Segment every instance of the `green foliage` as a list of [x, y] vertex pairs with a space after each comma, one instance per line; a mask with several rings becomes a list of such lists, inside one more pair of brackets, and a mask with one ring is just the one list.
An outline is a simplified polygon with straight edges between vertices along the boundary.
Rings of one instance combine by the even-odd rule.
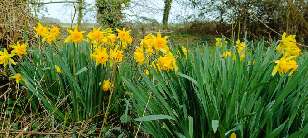
[[230, 136], [233, 132], [240, 137], [278, 137], [291, 136], [305, 137], [307, 133], [307, 106], [308, 89], [307, 82], [308, 73], [307, 54], [304, 54], [299, 60], [299, 67], [296, 73], [291, 76], [271, 76], [273, 66], [273, 62], [278, 56], [272, 47], [267, 48], [263, 40], [259, 42], [251, 42], [247, 45], [252, 49], [244, 61], [240, 61], [238, 56], [234, 61], [232, 57], [225, 59], [221, 57], [221, 53], [227, 49], [221, 48], [214, 49], [210, 47], [193, 49], [189, 52], [187, 60], [183, 55], [179, 57], [179, 68], [178, 72], [169, 73], [152, 70], [149, 77], [144, 76], [138, 81], [127, 79], [126, 83], [128, 87], [133, 94], [133, 111], [137, 111], [135, 116], [140, 122], [140, 118], [148, 118], [154, 115], [163, 115], [168, 117], [163, 117], [156, 119], [143, 119], [147, 121], [141, 122], [141, 127], [145, 132], [157, 137], [221, 137]]
[[126, 6], [129, 4], [130, 0], [96, 0], [97, 14], [97, 19], [99, 24], [111, 27], [116, 27], [121, 26], [122, 20], [124, 18], [122, 12], [123, 8], [125, 8], [121, 6]]
[[[308, 29], [307, 17], [308, 5], [308, 1], [302, 0], [298, 0], [294, 1], [288, 0], [280, 1], [282, 0], [242, 0], [238, 1], [214, 0], [190, 0], [192, 6], [197, 10], [199, 14], [195, 17], [197, 21], [198, 20], [212, 16], [217, 21], [221, 24], [226, 25], [230, 29], [234, 29], [233, 27], [240, 28], [240, 32], [245, 33], [252, 34], [258, 36], [266, 36], [269, 34], [276, 36], [276, 32], [280, 32], [285, 31], [289, 33], [298, 35], [301, 39], [307, 37]], [[232, 27], [228, 25], [231, 23], [236, 23]], [[222, 29], [220, 33], [226, 33]], [[269, 27], [273, 29], [269, 29]]]
[[[79, 45], [68, 44], [64, 45], [60, 48], [49, 46], [40, 48], [36, 47], [31, 47], [31, 54], [28, 59], [21, 63], [19, 70], [23, 77], [25, 84], [29, 90], [29, 96], [37, 97], [33, 104], [34, 105], [41, 103], [46, 110], [51, 114], [52, 114], [59, 120], [63, 122], [71, 121], [76, 122], [91, 119], [99, 119], [96, 115], [104, 113], [107, 105], [109, 93], [104, 93], [100, 88], [101, 83], [103, 80], [110, 79], [110, 74], [111, 70], [110, 65], [106, 66], [97, 66], [90, 57], [91, 48], [86, 42]], [[120, 113], [121, 111], [122, 105], [120, 100], [116, 100], [119, 96], [123, 97], [123, 93], [118, 92], [122, 90], [121, 82], [116, 76], [115, 83], [115, 89], [114, 91], [115, 95], [111, 100], [115, 102], [111, 105], [113, 109], [119, 109], [115, 112]], [[55, 65], [60, 66], [62, 73], [56, 73]], [[116, 67], [121, 68], [121, 63]]]

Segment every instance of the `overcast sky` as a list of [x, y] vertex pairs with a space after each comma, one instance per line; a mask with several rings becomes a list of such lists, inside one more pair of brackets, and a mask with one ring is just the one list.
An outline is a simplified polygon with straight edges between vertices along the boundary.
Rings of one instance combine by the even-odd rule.
[[[132, 0], [131, 4], [125, 8], [124, 14], [125, 13], [126, 20], [134, 20], [138, 19], [135, 17], [144, 17], [154, 19], [160, 22], [161, 22], [162, 18], [162, 12], [164, 4], [164, 0]], [[39, 17], [50, 17], [59, 19], [61, 22], [66, 23], [71, 23], [74, 12], [74, 5], [72, 4], [61, 4], [57, 3], [55, 4], [49, 4], [45, 5], [43, 10], [39, 13]], [[184, 16], [185, 17], [192, 14], [193, 10], [183, 6], [182, 5], [175, 0], [173, 3], [170, 15], [170, 22], [178, 22], [182, 20]], [[95, 0], [85, 0], [86, 4], [86, 8], [85, 12], [84, 21], [87, 22], [95, 23], [96, 21], [96, 17]], [[46, 2], [55, 1], [64, 1], [62, 0], [42, 0]]]

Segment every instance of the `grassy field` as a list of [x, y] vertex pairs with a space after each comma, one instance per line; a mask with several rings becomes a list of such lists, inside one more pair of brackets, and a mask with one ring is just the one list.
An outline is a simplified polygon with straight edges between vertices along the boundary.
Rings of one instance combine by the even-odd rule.
[[60, 30], [51, 26], [36, 26], [36, 42], [27, 46], [27, 40], [8, 49], [2, 49], [0, 55], [0, 64], [3, 69], [1, 73], [4, 78], [11, 80], [11, 82], [0, 86], [1, 92], [0, 98], [1, 110], [0, 119], [1, 125], [0, 136], [26, 136], [72, 137], [76, 136], [85, 137], [210, 137], [306, 137], [308, 133], [308, 99], [308, 53], [299, 48], [293, 36], [282, 36], [280, 41], [250, 40], [240, 39], [236, 40], [210, 37], [202, 38], [185, 34], [176, 34], [170, 33], [170, 37], [165, 37], [167, 33], [137, 34], [133, 34], [126, 30], [96, 29], [82, 33], [76, 28], [61, 36]]

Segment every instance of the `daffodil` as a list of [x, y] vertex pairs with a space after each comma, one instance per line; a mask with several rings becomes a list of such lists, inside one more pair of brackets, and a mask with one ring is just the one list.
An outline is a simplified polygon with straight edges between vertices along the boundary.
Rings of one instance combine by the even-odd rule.
[[147, 69], [144, 70], [145, 75], [149, 76], [147, 75], [149, 75], [149, 70]]
[[107, 52], [107, 49], [102, 47], [98, 47], [98, 49], [97, 47], [91, 55], [91, 57], [96, 63], [96, 65], [103, 64], [101, 65], [105, 65], [108, 60], [109, 56]]
[[111, 82], [109, 81], [111, 80], [104, 80], [101, 86], [101, 90], [105, 92], [111, 91], [110, 90], [112, 86]]
[[43, 41], [45, 41], [49, 44], [51, 44], [53, 42], [59, 37], [60, 33], [60, 28], [56, 26], [52, 26], [46, 36], [43, 37]]
[[92, 31], [88, 33], [88, 34], [87, 36], [91, 43], [96, 44], [101, 44], [103, 39], [104, 39], [104, 35], [102, 31], [101, 32], [100, 28], [96, 28], [94, 27]]
[[14, 49], [11, 51], [11, 53], [20, 57], [22, 57], [27, 54], [27, 45], [23, 43], [19, 43], [19, 41], [17, 44], [13, 45], [10, 46]]
[[294, 59], [294, 57], [283, 57], [280, 59], [275, 61], [276, 65], [274, 68], [272, 72], [272, 76], [274, 76], [277, 72], [281, 75], [288, 73], [289, 73], [290, 76], [294, 71], [296, 71], [298, 67], [297, 63]]
[[107, 39], [107, 44], [112, 45], [114, 45], [116, 41], [117, 38], [115, 34], [109, 33], [108, 35], [107, 33], [107, 37], [106, 41]]
[[217, 47], [221, 47], [222, 45], [222, 39], [220, 38], [215, 38], [216, 41], [215, 44]]
[[284, 57], [290, 57], [288, 56], [297, 57], [301, 54], [301, 50], [297, 45], [297, 43], [295, 37], [297, 36], [293, 35], [288, 35], [285, 33], [283, 33], [282, 38], [277, 48], [276, 49], [279, 53], [283, 54]]
[[121, 62], [122, 61], [124, 56], [123, 51], [115, 49], [111, 49], [110, 52], [110, 59], [115, 62]]
[[155, 36], [151, 34], [149, 34], [145, 36], [144, 39], [142, 39], [140, 43], [140, 47], [143, 47], [145, 49], [145, 53], [146, 53], [148, 57], [152, 55], [153, 55], [154, 52], [153, 47], [154, 49], [155, 40]]
[[66, 43], [72, 42], [75, 43], [79, 43], [83, 41], [83, 33], [85, 32], [81, 32], [79, 31], [77, 25], [73, 30], [69, 29], [68, 31], [69, 35], [65, 40]]
[[223, 53], [221, 57], [225, 58], [230, 57], [232, 56], [232, 52], [229, 50], [224, 52]]
[[244, 58], [246, 57], [245, 50], [246, 46], [245, 42], [242, 42], [238, 39], [236, 42], [236, 48], [239, 55], [240, 56], [240, 60], [246, 59]]
[[175, 57], [170, 53], [169, 53], [164, 56], [162, 56], [157, 59], [156, 66], [158, 70], [165, 71], [175, 71], [177, 70], [177, 66]]
[[164, 36], [166, 37], [162, 37], [160, 32], [158, 33], [157, 34], [157, 35], [154, 40], [154, 48], [157, 50], [159, 50], [163, 52], [164, 53], [165, 53], [169, 52], [169, 48], [167, 42], [168, 44], [167, 38], [169, 37]]
[[124, 27], [123, 30], [117, 29], [116, 30], [118, 34], [118, 36], [117, 36], [122, 43], [123, 47], [125, 48], [127, 45], [132, 43], [132, 39], [133, 40], [131, 35], [130, 34], [130, 30], [127, 31], [127, 29], [126, 31]]
[[236, 138], [236, 133], [233, 132], [230, 136], [230, 138]]
[[11, 58], [15, 56], [14, 55], [13, 53], [9, 54], [5, 48], [4, 51], [0, 51], [0, 65], [4, 65], [4, 67], [5, 67], [10, 64], [16, 65], [16, 62]]
[[55, 71], [60, 74], [61, 72], [62, 74], [62, 70], [60, 66], [56, 65], [55, 66]]
[[39, 22], [35, 28], [34, 27], [35, 32], [38, 37], [45, 37], [48, 33], [48, 28], [44, 26], [40, 23]]
[[18, 85], [20, 82], [21, 80], [22, 82], [22, 75], [20, 73], [16, 73], [16, 74], [10, 77], [10, 78], [15, 79], [15, 81]]
[[138, 47], [138, 49], [137, 47], [134, 53], [134, 58], [137, 63], [141, 65], [142, 64], [144, 64], [145, 59], [144, 52], [142, 47]]

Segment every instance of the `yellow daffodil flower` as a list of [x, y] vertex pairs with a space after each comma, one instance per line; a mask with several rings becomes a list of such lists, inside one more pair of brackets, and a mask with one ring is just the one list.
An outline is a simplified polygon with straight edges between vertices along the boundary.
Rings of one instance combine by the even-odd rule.
[[139, 65], [144, 64], [145, 59], [144, 52], [142, 47], [138, 47], [138, 49], [137, 47], [134, 53], [134, 58], [135, 60]]
[[104, 35], [102, 31], [101, 32], [100, 28], [96, 28], [94, 27], [92, 31], [88, 33], [88, 34], [87, 36], [91, 43], [96, 44], [101, 44], [103, 39], [104, 39]]
[[62, 74], [62, 70], [60, 66], [56, 65], [55, 66], [55, 71], [60, 74], [61, 72]]
[[107, 52], [107, 49], [102, 47], [98, 47], [98, 49], [97, 47], [91, 55], [91, 57], [96, 63], [96, 65], [103, 64], [101, 65], [105, 65], [108, 60], [109, 56]]
[[163, 52], [164, 53], [165, 53], [169, 52], [169, 48], [167, 42], [168, 44], [167, 38], [169, 37], [164, 36], [166, 37], [162, 37], [161, 34], [162, 33], [157, 33], [157, 35], [154, 40], [155, 40], [154, 43], [154, 48], [157, 50], [159, 50]]
[[232, 52], [229, 50], [224, 52], [223, 53], [221, 57], [225, 58], [230, 57], [232, 56]]
[[79, 31], [77, 25], [74, 29], [74, 30], [69, 29], [68, 31], [69, 35], [65, 40], [66, 43], [72, 42], [75, 43], [79, 43], [83, 41], [83, 33], [85, 32], [81, 32]]
[[124, 56], [123, 51], [115, 49], [113, 50], [112, 48], [110, 51], [110, 59], [115, 62], [121, 62], [122, 61]]
[[230, 136], [230, 138], [236, 138], [236, 133], [233, 132]]
[[36, 35], [36, 36], [41, 37], [45, 37], [48, 33], [48, 28], [43, 26], [41, 23], [38, 23], [36, 27], [34, 28]]
[[116, 30], [118, 34], [118, 36], [116, 36], [120, 39], [119, 40], [123, 43], [122, 46], [123, 44], [125, 49], [126, 45], [131, 44], [133, 39], [132, 38], [130, 34], [130, 30], [126, 31], [124, 27], [123, 30], [117, 29]]
[[277, 48], [276, 49], [279, 53], [283, 54], [284, 57], [288, 57], [292, 56], [293, 57], [297, 57], [301, 54], [301, 50], [297, 45], [297, 43], [295, 37], [297, 36], [293, 35], [288, 35], [288, 37], [286, 33], [283, 33], [282, 38], [282, 39], [279, 44]]
[[16, 74], [10, 77], [10, 78], [15, 79], [15, 81], [18, 85], [22, 80], [22, 75], [20, 73], [16, 73]]
[[10, 46], [14, 49], [11, 51], [11, 53], [20, 57], [20, 58], [27, 54], [27, 45], [23, 43], [19, 43], [19, 41], [17, 44], [13, 45]]
[[59, 37], [60, 33], [60, 28], [56, 26], [52, 26], [46, 36], [43, 37], [43, 41], [45, 41], [49, 44], [51, 44], [53, 42]]
[[275, 61], [276, 65], [273, 70], [272, 72], [272, 76], [274, 76], [277, 72], [281, 75], [288, 73], [289, 73], [290, 76], [294, 71], [296, 71], [298, 67], [297, 63], [294, 59], [294, 57], [283, 57], [280, 59]]
[[175, 71], [177, 70], [177, 66], [175, 57], [170, 53], [166, 54], [165, 56], [161, 56], [157, 59], [156, 66], [157, 66], [158, 70], [165, 71]]
[[112, 86], [111, 82], [109, 81], [111, 80], [104, 80], [101, 86], [101, 90], [105, 92], [111, 91], [110, 90]]
[[9, 54], [5, 48], [4, 51], [0, 51], [0, 65], [4, 65], [4, 67], [5, 67], [10, 64], [16, 65], [16, 62], [11, 58], [15, 55], [13, 53]]

